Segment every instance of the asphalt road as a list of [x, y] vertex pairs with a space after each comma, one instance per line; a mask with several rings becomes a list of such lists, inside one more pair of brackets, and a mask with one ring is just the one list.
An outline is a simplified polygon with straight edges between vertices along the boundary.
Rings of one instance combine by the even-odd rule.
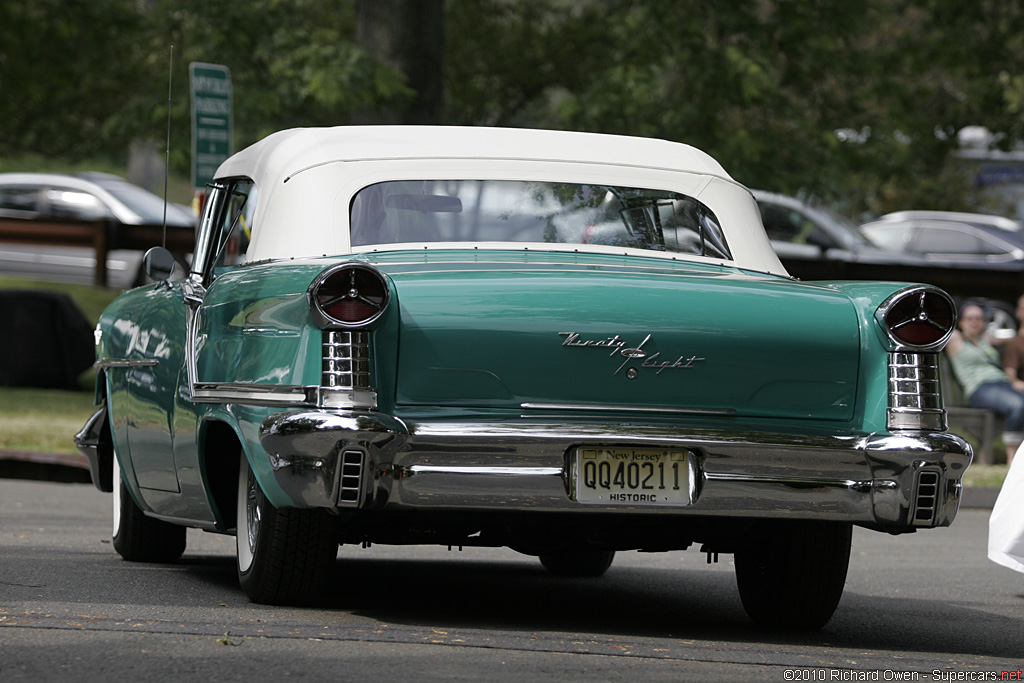
[[1024, 578], [985, 559], [988, 510], [963, 509], [953, 527], [897, 537], [856, 530], [847, 589], [834, 618], [823, 630], [810, 633], [772, 631], [752, 626], [741, 609], [729, 556], [710, 566], [698, 551], [663, 554], [621, 553], [603, 579], [576, 580], [547, 577], [536, 560], [503, 550], [373, 547], [343, 547], [339, 553], [338, 590], [321, 609], [295, 609], [253, 605], [242, 596], [234, 577], [233, 538], [191, 531], [185, 557], [174, 565], [140, 565], [121, 561], [110, 546], [109, 497], [87, 485], [0, 480], [0, 681], [187, 680], [203, 676], [218, 681], [300, 681], [389, 680], [615, 681], [746, 680], [754, 681], [913, 680], [1000, 680], [1019, 680], [1024, 660]]

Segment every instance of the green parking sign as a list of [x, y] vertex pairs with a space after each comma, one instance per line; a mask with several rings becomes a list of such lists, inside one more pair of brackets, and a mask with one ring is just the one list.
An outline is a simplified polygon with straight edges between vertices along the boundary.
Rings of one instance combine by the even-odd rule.
[[190, 66], [190, 80], [192, 123], [192, 181], [195, 189], [201, 189], [212, 180], [218, 166], [231, 155], [233, 135], [232, 90], [229, 70], [226, 66], [192, 62]]

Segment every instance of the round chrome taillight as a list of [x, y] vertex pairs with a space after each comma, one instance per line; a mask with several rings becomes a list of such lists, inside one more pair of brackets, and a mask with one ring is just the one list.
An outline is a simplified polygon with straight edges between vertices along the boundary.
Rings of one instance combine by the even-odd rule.
[[902, 290], [889, 297], [879, 308], [876, 314], [876, 318], [898, 350], [908, 349], [926, 351], [938, 349], [948, 340], [956, 324], [956, 308], [952, 299], [943, 291], [933, 287], [919, 286]]
[[390, 295], [388, 285], [383, 275], [373, 267], [359, 262], [347, 262], [329, 268], [321, 273], [311, 285], [307, 293], [310, 307], [318, 323], [323, 327], [338, 326], [348, 328], [366, 326], [378, 319], [386, 309]]

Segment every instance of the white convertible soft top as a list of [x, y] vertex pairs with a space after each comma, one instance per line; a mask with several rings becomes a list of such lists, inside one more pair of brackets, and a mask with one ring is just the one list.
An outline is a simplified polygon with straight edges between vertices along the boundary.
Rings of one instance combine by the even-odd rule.
[[[353, 194], [370, 183], [396, 179], [473, 179], [494, 178], [559, 180], [569, 182], [604, 182], [679, 191], [698, 198], [710, 207], [720, 219], [737, 266], [780, 274], [786, 274], [764, 232], [755, 202], [747, 190], [733, 180], [713, 157], [689, 145], [657, 139], [565, 131], [476, 127], [421, 126], [343, 126], [328, 128], [303, 128], [277, 132], [230, 157], [218, 169], [216, 179], [247, 178], [256, 183], [258, 198], [253, 221], [253, 235], [246, 259], [258, 260], [342, 254], [370, 250], [364, 246], [353, 249], [349, 239], [349, 207]], [[379, 246], [383, 249], [414, 248], [441, 248], [442, 244], [402, 245]], [[576, 249], [579, 245], [545, 245], [544, 249]], [[593, 246], [591, 250], [623, 253], [623, 249]], [[508, 244], [476, 244], [480, 248], [508, 248]], [[662, 254], [669, 258], [692, 258], [675, 254]], [[637, 255], [655, 256], [659, 253], [643, 251]]]
[[272, 134], [226, 160], [217, 171], [216, 178], [259, 175], [255, 182], [281, 181], [305, 169], [336, 161], [404, 159], [498, 159], [632, 165], [729, 177], [720, 164], [706, 153], [688, 145], [657, 139], [565, 131], [477, 127], [425, 126], [340, 126], [329, 128], [305, 128], [285, 130]]

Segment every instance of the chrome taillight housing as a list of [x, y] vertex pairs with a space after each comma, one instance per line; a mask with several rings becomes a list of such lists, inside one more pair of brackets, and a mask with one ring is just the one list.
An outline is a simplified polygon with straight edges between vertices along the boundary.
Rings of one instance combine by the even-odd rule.
[[948, 340], [955, 327], [957, 317], [955, 304], [949, 295], [937, 288], [926, 286], [917, 286], [901, 290], [890, 296], [878, 309], [875, 316], [892, 347], [891, 351], [936, 351], [941, 349]]
[[325, 328], [364, 328], [375, 322], [386, 310], [390, 297], [388, 285], [383, 275], [370, 265], [358, 262], [346, 262], [327, 269], [316, 278], [307, 291], [310, 308], [318, 325]]
[[956, 323], [956, 309], [953, 301], [944, 291], [928, 286], [914, 286], [899, 291], [890, 296], [877, 310], [875, 316], [888, 348], [888, 394], [887, 427], [891, 430], [917, 430], [938, 431], [946, 429], [946, 415], [942, 403], [938, 354], [951, 335]]

